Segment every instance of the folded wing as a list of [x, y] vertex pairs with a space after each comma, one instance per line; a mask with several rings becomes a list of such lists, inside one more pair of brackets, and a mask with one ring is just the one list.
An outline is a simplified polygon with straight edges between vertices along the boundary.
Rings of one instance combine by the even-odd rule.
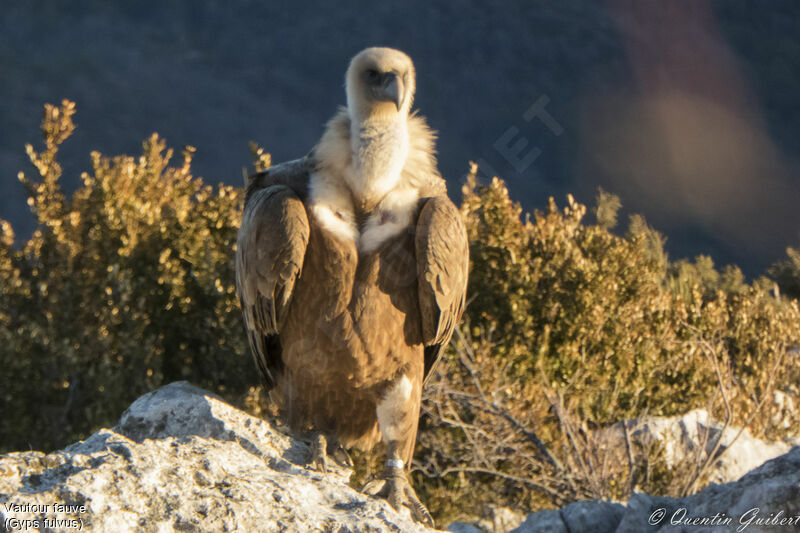
[[416, 246], [419, 300], [421, 313], [425, 360], [425, 382], [429, 378], [451, 338], [464, 309], [469, 266], [469, 247], [465, 228], [459, 211], [446, 196], [436, 196], [425, 201], [418, 218], [416, 230]]
[[277, 376], [283, 367], [279, 337], [292, 297], [294, 285], [301, 271], [309, 237], [309, 223], [303, 202], [293, 188], [283, 184], [273, 184], [258, 188], [249, 188], [245, 204], [242, 222], [238, 235], [235, 267], [237, 287], [251, 350], [264, 379], [268, 390], [275, 385]]

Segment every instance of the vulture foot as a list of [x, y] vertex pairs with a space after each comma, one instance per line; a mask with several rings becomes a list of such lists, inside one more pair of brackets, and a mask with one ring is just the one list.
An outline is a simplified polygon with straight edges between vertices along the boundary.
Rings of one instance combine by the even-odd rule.
[[407, 479], [401, 468], [386, 467], [382, 478], [372, 480], [363, 487], [362, 492], [374, 497], [385, 498], [395, 510], [400, 511], [404, 505], [410, 509], [413, 520], [430, 528], [434, 528], [434, 521], [426, 508], [420, 501]]
[[311, 458], [309, 462], [310, 468], [323, 473], [327, 473], [328, 462], [327, 453], [327, 442], [326, 438], [322, 433], [317, 433], [311, 443]]
[[337, 442], [329, 444], [324, 434], [320, 433], [316, 433], [311, 442], [311, 458], [307, 464], [309, 468], [313, 469], [322, 473], [327, 473], [330, 464], [329, 456], [342, 466], [348, 468], [352, 468], [353, 464], [352, 460], [344, 448]]

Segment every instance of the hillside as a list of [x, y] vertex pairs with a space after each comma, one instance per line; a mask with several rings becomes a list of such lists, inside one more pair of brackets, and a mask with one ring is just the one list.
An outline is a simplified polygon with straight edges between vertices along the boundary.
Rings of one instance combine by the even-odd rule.
[[[687, 3], [682, 8], [661, 13], [655, 2], [633, 11], [622, 2], [510, 2], [499, 8], [476, 0], [451, 4], [421, 1], [379, 3], [359, 1], [342, 6], [328, 2], [261, 2], [242, 0], [226, 6], [215, 2], [107, 2], [79, 0], [65, 4], [36, 0], [6, 5], [0, 26], [0, 98], [6, 104], [0, 112], [0, 173], [5, 187], [0, 199], [0, 218], [11, 220], [20, 238], [29, 236], [34, 224], [25, 208], [25, 191], [14, 181], [17, 172], [28, 168], [22, 145], [36, 137], [36, 117], [43, 102], [76, 101], [81, 111], [80, 128], [62, 152], [67, 192], [78, 188], [80, 171], [90, 168], [89, 149], [111, 154], [137, 152], [141, 140], [158, 130], [173, 146], [197, 146], [195, 170], [209, 181], [239, 186], [250, 139], [268, 148], [276, 162], [301, 155], [318, 139], [323, 124], [343, 101], [342, 78], [348, 59], [366, 45], [385, 44], [406, 50], [416, 62], [419, 75], [418, 107], [440, 133], [441, 168], [456, 192], [470, 160], [480, 161], [484, 179], [497, 172], [527, 210], [545, 207], [548, 196], [563, 198], [568, 192], [584, 203], [591, 202], [598, 185], [620, 196], [627, 212], [643, 213], [667, 238], [667, 249], [673, 258], [710, 254], [718, 264], [737, 263], [750, 276], [758, 275], [798, 239], [799, 215], [785, 200], [797, 197], [800, 115], [793, 96], [800, 92], [800, 45], [796, 36], [800, 5], [791, 1], [770, 2], [769, 9], [757, 9], [749, 2]], [[646, 65], [665, 71], [668, 81], [655, 86], [691, 98], [665, 110], [648, 104], [658, 95]], [[537, 120], [526, 121], [522, 115], [544, 95], [549, 100], [545, 108], [564, 129], [558, 136]], [[542, 151], [529, 165], [518, 165], [503, 153], [524, 137], [523, 156]], [[682, 117], [677, 141], [668, 136], [672, 124], [652, 125], [652, 112]], [[701, 186], [711, 174], [723, 181]], [[751, 191], [752, 179], [769, 179]], [[726, 113], [708, 114], [713, 103]], [[629, 159], [643, 153], [647, 162]], [[742, 158], [752, 149], [759, 157]]]

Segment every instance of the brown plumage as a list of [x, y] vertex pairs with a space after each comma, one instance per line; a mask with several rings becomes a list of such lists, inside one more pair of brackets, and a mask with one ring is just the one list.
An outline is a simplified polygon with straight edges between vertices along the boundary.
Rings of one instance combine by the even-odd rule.
[[422, 387], [441, 356], [463, 311], [468, 269], [468, 244], [459, 212], [446, 195], [445, 184], [436, 167], [432, 133], [421, 117], [409, 113], [415, 85], [413, 65], [406, 55], [391, 49], [371, 48], [354, 57], [347, 74], [348, 105], [331, 120], [319, 143], [307, 158], [278, 165], [253, 177], [248, 187], [236, 258], [237, 283], [246, 327], [256, 364], [288, 423], [295, 429], [319, 431], [346, 447], [371, 448], [383, 437], [388, 457], [385, 486], [380, 491], [396, 508], [405, 502], [419, 521], [431, 521], [404, 478], [402, 466], [410, 463], [416, 437]]

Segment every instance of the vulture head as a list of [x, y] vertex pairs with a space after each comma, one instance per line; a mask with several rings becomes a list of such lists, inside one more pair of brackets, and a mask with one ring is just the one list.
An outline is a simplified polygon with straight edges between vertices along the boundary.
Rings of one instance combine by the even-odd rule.
[[362, 51], [352, 59], [346, 74], [346, 87], [348, 108], [354, 121], [360, 123], [375, 118], [393, 119], [406, 117], [411, 107], [415, 89], [415, 73], [412, 61], [405, 53], [394, 49], [382, 47], [371, 47]]

